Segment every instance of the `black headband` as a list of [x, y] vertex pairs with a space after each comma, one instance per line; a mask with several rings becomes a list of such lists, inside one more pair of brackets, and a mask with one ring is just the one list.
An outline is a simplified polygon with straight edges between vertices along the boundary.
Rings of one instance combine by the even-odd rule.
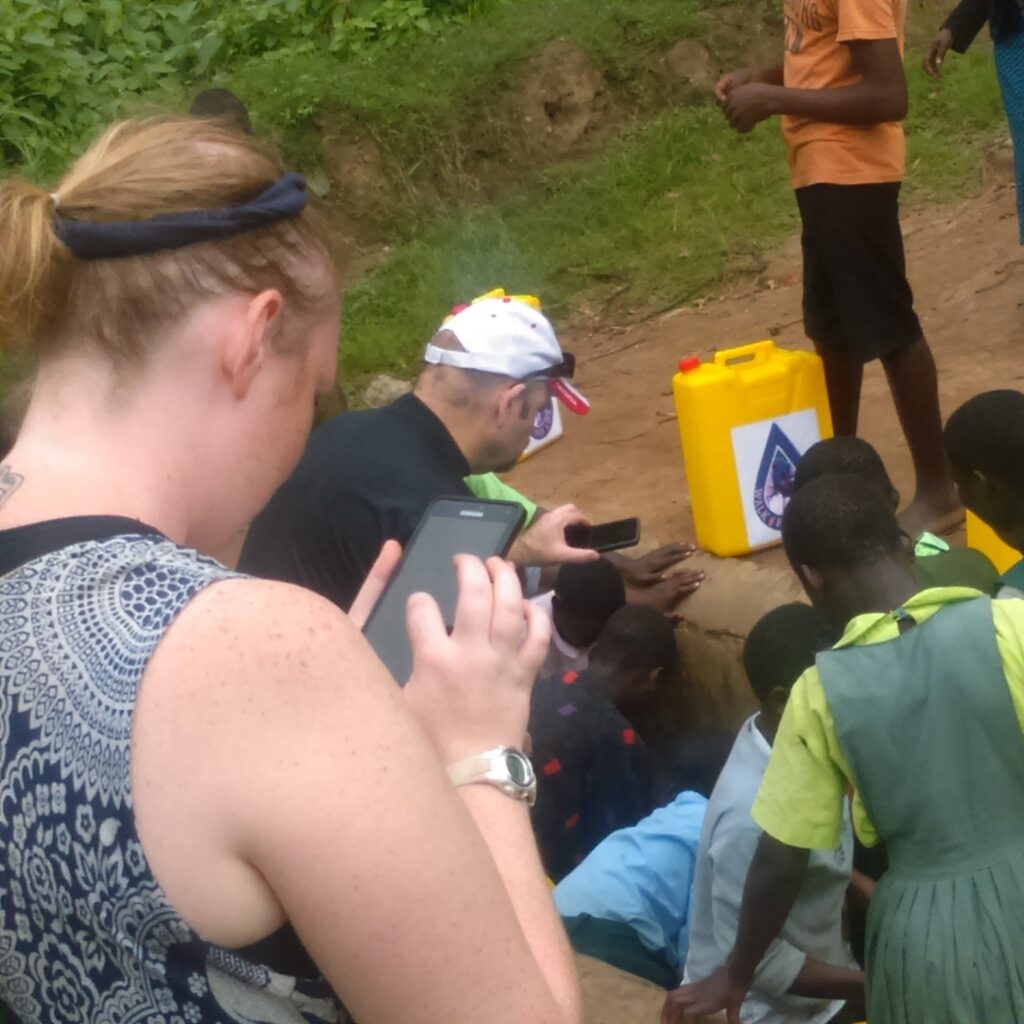
[[197, 243], [220, 240], [268, 226], [283, 219], [296, 216], [307, 206], [306, 181], [300, 173], [288, 172], [252, 201], [235, 206], [162, 215], [143, 220], [112, 222], [90, 222], [55, 216], [53, 230], [77, 260], [96, 260], [145, 255], [182, 248]]

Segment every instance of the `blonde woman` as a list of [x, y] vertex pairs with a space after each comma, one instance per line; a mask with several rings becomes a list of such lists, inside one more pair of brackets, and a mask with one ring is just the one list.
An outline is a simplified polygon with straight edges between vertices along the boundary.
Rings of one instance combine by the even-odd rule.
[[297, 460], [310, 426], [315, 394], [333, 383], [339, 306], [325, 239], [305, 203], [304, 183], [257, 141], [198, 119], [172, 119], [116, 124], [79, 159], [51, 192], [17, 180], [0, 182], [0, 341], [20, 345], [38, 364], [24, 425], [0, 473], [0, 994], [23, 1022], [113, 1022], [338, 1021], [462, 1024], [577, 1021], [578, 997], [569, 952], [546, 888], [529, 825], [530, 771], [521, 756], [531, 685], [548, 641], [543, 617], [524, 608], [515, 574], [502, 563], [461, 562], [458, 621], [450, 637], [428, 597], [410, 602], [417, 671], [401, 692], [363, 641], [358, 627], [397, 554], [386, 550], [349, 617], [308, 591], [233, 575], [198, 552], [218, 550], [256, 513]]

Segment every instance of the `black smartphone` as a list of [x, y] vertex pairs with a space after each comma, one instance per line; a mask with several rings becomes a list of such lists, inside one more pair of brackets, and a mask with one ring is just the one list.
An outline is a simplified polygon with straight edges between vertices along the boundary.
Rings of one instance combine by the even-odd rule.
[[592, 526], [575, 525], [567, 527], [565, 531], [566, 541], [572, 547], [595, 550], [601, 552], [613, 551], [638, 545], [640, 538], [640, 521], [635, 517]]
[[426, 592], [436, 600], [449, 630], [453, 626], [457, 597], [457, 579], [453, 560], [456, 554], [472, 554], [482, 559], [506, 555], [522, 526], [525, 514], [522, 506], [508, 502], [444, 497], [436, 500], [428, 507], [405, 549], [402, 559], [364, 627], [364, 633], [374, 650], [399, 684], [404, 685], [412, 674], [412, 653], [406, 626], [406, 604], [412, 593]]

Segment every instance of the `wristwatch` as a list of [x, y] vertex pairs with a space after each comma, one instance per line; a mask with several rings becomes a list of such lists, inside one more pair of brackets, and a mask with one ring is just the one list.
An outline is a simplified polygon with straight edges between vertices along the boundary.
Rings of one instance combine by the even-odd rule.
[[528, 757], [519, 750], [508, 747], [498, 747], [447, 766], [448, 776], [455, 786], [484, 783], [493, 785], [512, 798], [526, 802], [532, 808], [536, 800], [537, 780], [532, 764]]

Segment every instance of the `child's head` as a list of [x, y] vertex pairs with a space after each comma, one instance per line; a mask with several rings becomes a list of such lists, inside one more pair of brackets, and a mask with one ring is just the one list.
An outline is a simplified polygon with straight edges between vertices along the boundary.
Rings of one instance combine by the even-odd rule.
[[793, 684], [813, 664], [818, 653], [831, 647], [834, 640], [833, 633], [818, 613], [809, 605], [794, 602], [775, 608], [760, 619], [751, 630], [743, 649], [743, 664], [749, 683], [765, 714], [771, 719], [770, 725], [779, 719]]
[[691, 730], [681, 736], [668, 755], [662, 773], [659, 802], [663, 804], [675, 799], [682, 792], [691, 790], [709, 799], [735, 742], [735, 732], [719, 727], [708, 727]]
[[231, 127], [245, 134], [252, 134], [252, 126], [247, 109], [238, 97], [228, 89], [217, 87], [206, 89], [197, 94], [189, 111], [193, 116], [220, 120]]
[[598, 674], [610, 698], [619, 707], [627, 706], [651, 691], [662, 681], [674, 678], [678, 671], [679, 655], [675, 631], [670, 621], [660, 612], [648, 606], [626, 605], [609, 618], [591, 652], [590, 665]]
[[912, 557], [910, 540], [900, 527], [891, 503], [874, 487], [866, 486], [863, 478], [849, 474], [833, 474], [811, 481], [795, 494], [785, 512], [782, 529], [783, 544], [790, 563], [814, 606], [837, 628], [841, 628], [855, 611], [854, 606], [873, 601], [880, 580], [878, 567], [900, 564], [910, 576]]
[[976, 395], [954, 412], [947, 422], [944, 433], [945, 446], [963, 505], [987, 523], [1008, 543], [1019, 550], [1024, 546], [1024, 394], [1013, 390], [995, 390]]
[[826, 475], [841, 474], [850, 474], [860, 477], [876, 486], [891, 502], [894, 509], [899, 505], [899, 495], [890, 478], [879, 454], [868, 442], [856, 437], [840, 436], [820, 441], [810, 447], [801, 458], [797, 467], [793, 487], [794, 493], [812, 481]]
[[552, 608], [554, 624], [561, 636], [572, 646], [583, 649], [593, 645], [611, 616], [625, 605], [625, 588], [620, 572], [606, 559], [602, 558], [588, 563], [562, 565], [556, 578]]

